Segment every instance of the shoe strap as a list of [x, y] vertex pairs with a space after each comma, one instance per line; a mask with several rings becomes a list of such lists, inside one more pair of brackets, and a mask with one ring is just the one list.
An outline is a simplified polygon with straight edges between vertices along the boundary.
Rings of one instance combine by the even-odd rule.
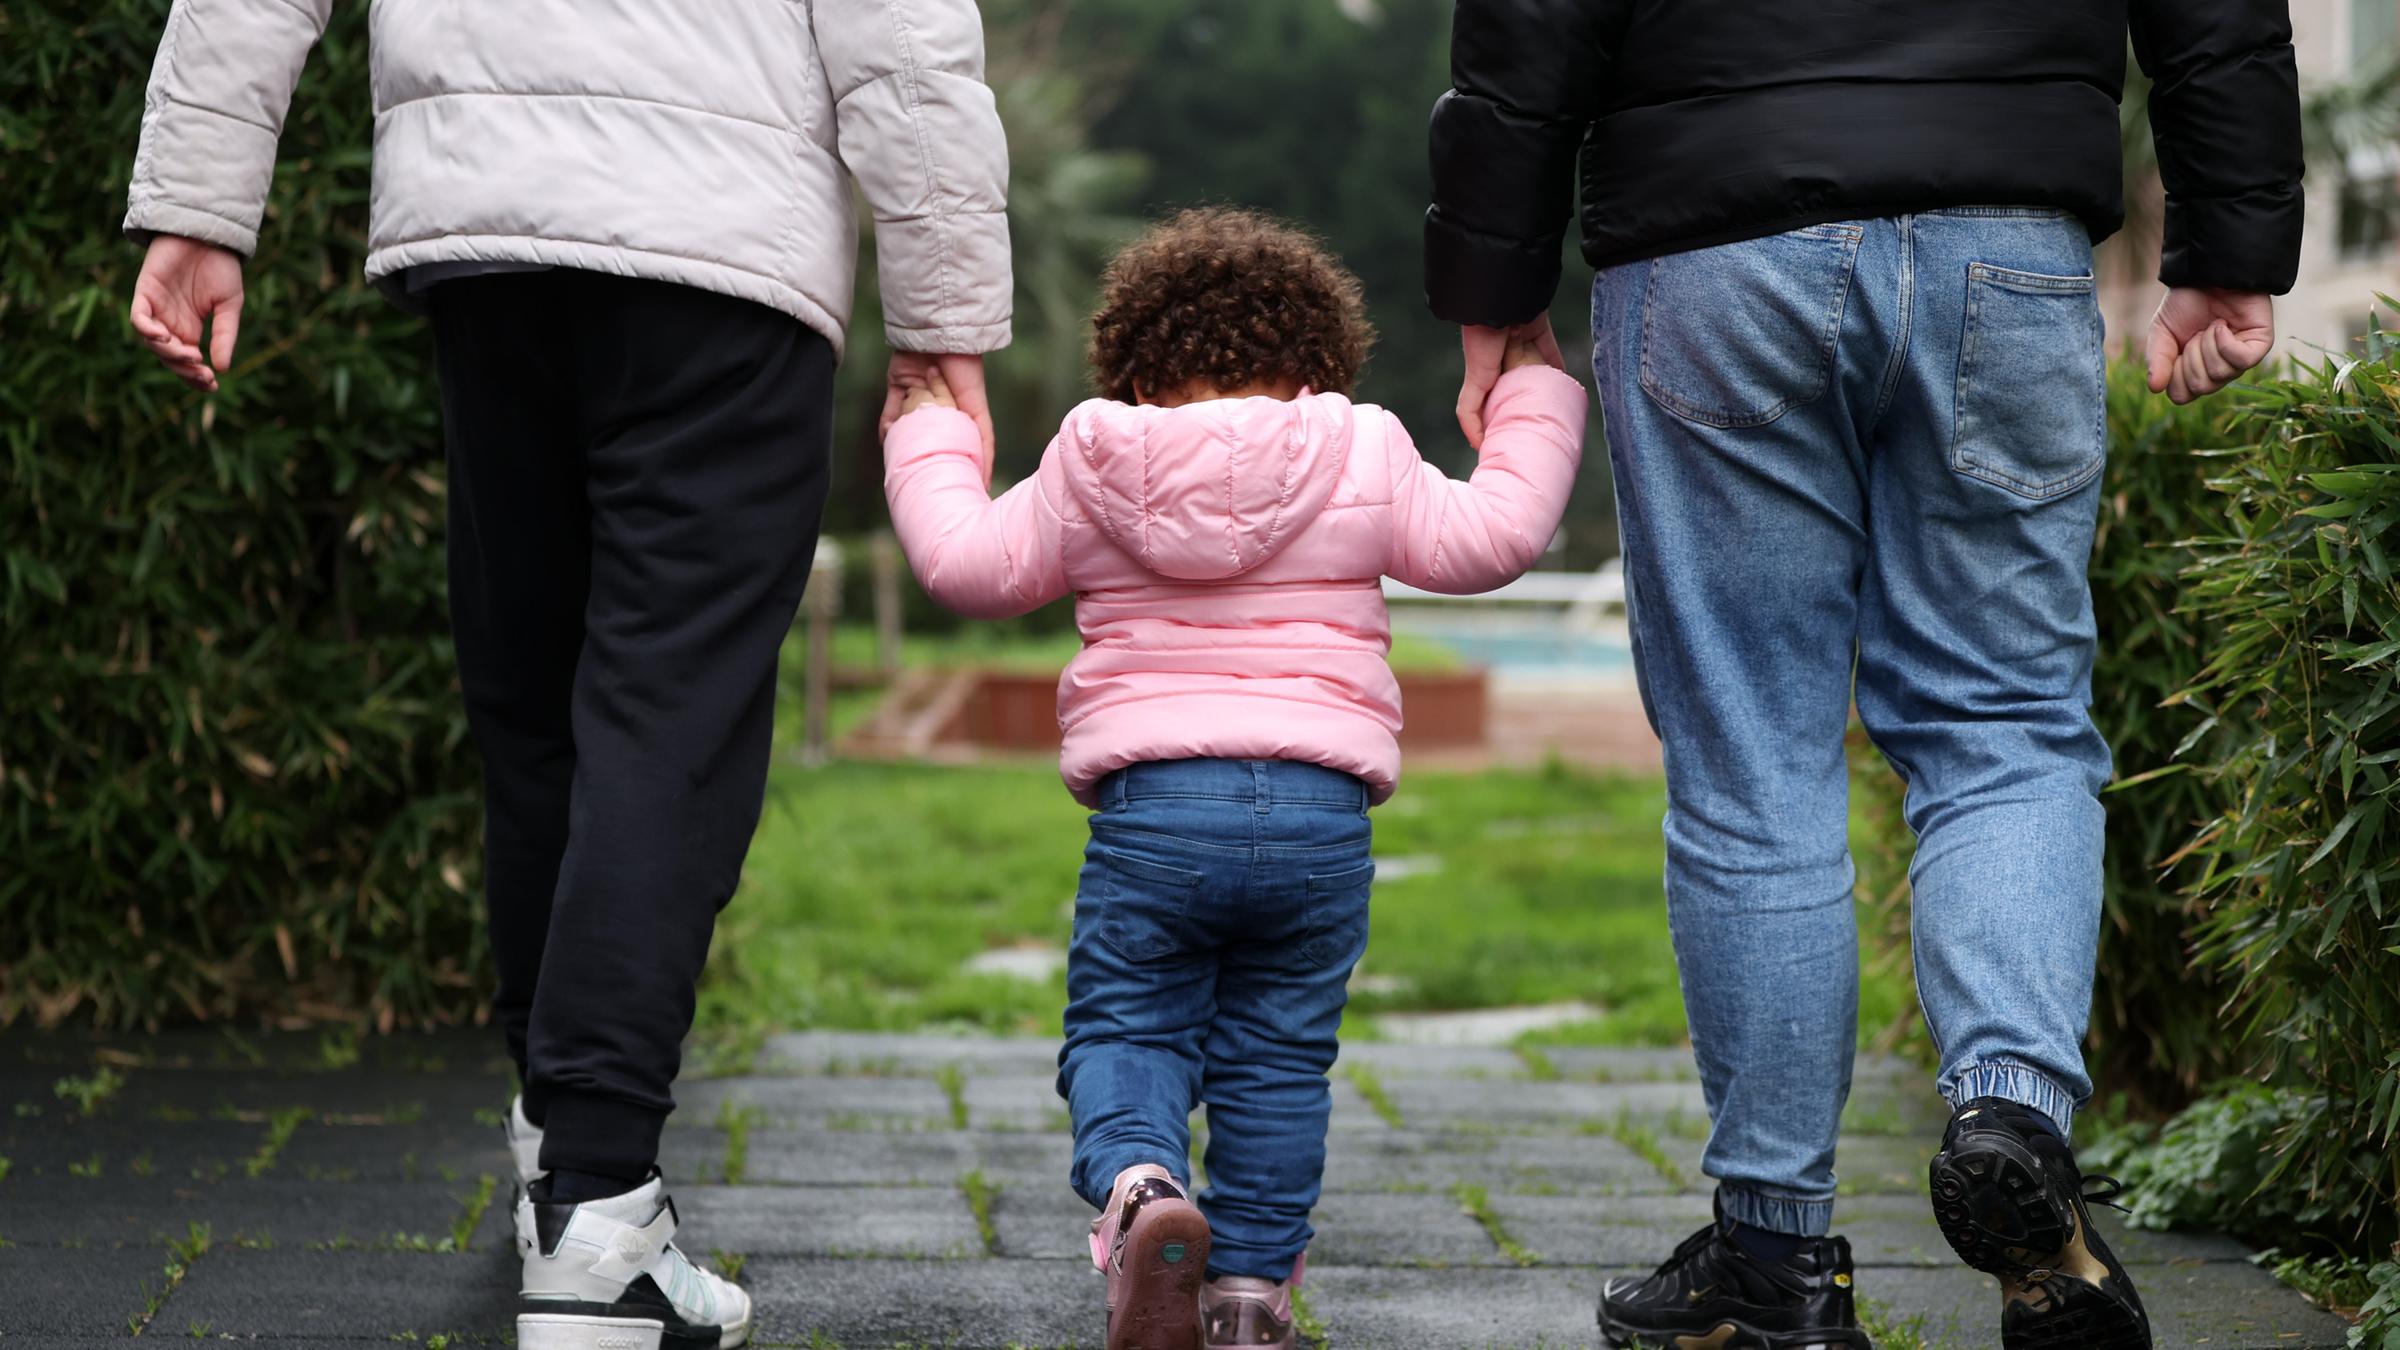
[[662, 1199], [658, 1210], [646, 1224], [637, 1226], [593, 1211], [587, 1206], [578, 1209], [571, 1225], [585, 1228], [578, 1236], [601, 1248], [602, 1254], [590, 1267], [592, 1275], [627, 1284], [650, 1269], [668, 1252], [677, 1227], [675, 1208]]

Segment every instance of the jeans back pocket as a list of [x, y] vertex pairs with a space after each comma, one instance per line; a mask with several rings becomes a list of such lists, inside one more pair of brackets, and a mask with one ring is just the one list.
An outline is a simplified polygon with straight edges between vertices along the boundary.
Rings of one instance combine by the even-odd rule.
[[2037, 274], [1979, 262], [1970, 265], [1958, 365], [1951, 465], [1958, 472], [2035, 502], [2066, 496], [2090, 481], [2105, 464], [2105, 351], [2094, 277]]
[[1667, 255], [1653, 261], [1643, 301], [1639, 381], [1650, 398], [1667, 411], [1692, 422], [1721, 429], [1763, 425], [1823, 396], [1831, 384], [1835, 351], [1864, 229], [1856, 224], [1833, 224]]
[[1191, 896], [1205, 878], [1201, 873], [1132, 856], [1117, 845], [1095, 846], [1090, 854], [1100, 869], [1102, 882], [1097, 937], [1121, 956], [1130, 961], [1155, 961], [1181, 948]]

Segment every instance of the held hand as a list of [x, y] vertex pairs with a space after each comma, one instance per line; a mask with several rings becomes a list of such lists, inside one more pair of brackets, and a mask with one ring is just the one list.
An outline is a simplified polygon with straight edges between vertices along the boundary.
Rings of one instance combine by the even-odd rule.
[[971, 416], [982, 434], [982, 465], [988, 479], [994, 458], [995, 435], [987, 400], [982, 356], [978, 355], [952, 355], [894, 352], [888, 368], [887, 395], [880, 421], [880, 431], [887, 437], [892, 425], [906, 410], [911, 389], [927, 387], [937, 375], [947, 388], [951, 406]]
[[1483, 412], [1490, 393], [1503, 369], [1533, 362], [1514, 359], [1513, 346], [1528, 345], [1540, 362], [1564, 370], [1564, 361], [1546, 313], [1528, 322], [1504, 329], [1464, 325], [1461, 330], [1464, 376], [1456, 408], [1458, 422], [1470, 446], [1480, 449], [1485, 427]]
[[1508, 342], [1503, 361], [1503, 374], [1528, 365], [1550, 364], [1550, 359], [1534, 341], [1513, 337]]
[[2170, 288], [2153, 320], [2147, 343], [2149, 386], [2153, 392], [2166, 392], [2175, 404], [2186, 404], [2219, 390], [2265, 359], [2274, 345], [2272, 297], [2262, 294], [2188, 287]]
[[955, 409], [958, 405], [937, 366], [920, 382], [912, 384], [902, 402], [901, 412], [903, 416], [926, 407], [938, 407]]
[[[244, 294], [241, 257], [229, 250], [184, 237], [161, 234], [152, 239], [139, 274], [129, 316], [135, 332], [169, 370], [197, 390], [215, 392], [219, 374], [229, 368], [234, 354]], [[209, 345], [205, 357], [201, 347], [205, 323]]]

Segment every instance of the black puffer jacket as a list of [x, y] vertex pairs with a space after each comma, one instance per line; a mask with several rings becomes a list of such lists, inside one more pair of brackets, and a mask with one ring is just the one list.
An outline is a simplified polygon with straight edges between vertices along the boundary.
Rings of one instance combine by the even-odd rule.
[[2097, 240], [2123, 224], [2119, 115], [2128, 28], [2139, 63], [2155, 82], [2150, 105], [2167, 197], [2163, 281], [2282, 294], [2293, 284], [2302, 233], [2302, 168], [2296, 75], [2286, 0], [1539, 0], [1457, 0], [1453, 40], [1453, 89], [1435, 107], [1430, 138], [1435, 200], [1427, 219], [1427, 292], [1435, 314], [1454, 322], [1504, 325], [1529, 319], [1552, 300], [1580, 151], [1584, 255], [1603, 266], [1830, 221], [1960, 205], [2054, 205], [2081, 216]]

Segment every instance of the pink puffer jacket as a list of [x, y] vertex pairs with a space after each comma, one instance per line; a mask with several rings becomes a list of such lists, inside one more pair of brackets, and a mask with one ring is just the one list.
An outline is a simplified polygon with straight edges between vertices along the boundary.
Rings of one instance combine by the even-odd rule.
[[1082, 802], [1104, 775], [1134, 762], [1194, 757], [1302, 760], [1357, 774], [1381, 802], [1398, 783], [1401, 712], [1380, 577], [1447, 594], [1486, 591], [1520, 576], [1553, 539], [1577, 468], [1587, 407], [1583, 387], [1556, 369], [1531, 366], [1504, 374], [1491, 396], [1479, 468], [1463, 483], [1426, 464], [1391, 413], [1330, 394], [1206, 401], [1169, 409], [1092, 400], [1071, 411], [1034, 476], [991, 500], [979, 467], [979, 432], [964, 414], [930, 407], [900, 419], [888, 439], [886, 489], [898, 535], [920, 581], [939, 602], [968, 617], [1015, 616], [1073, 592], [1084, 646], [1059, 681], [1063, 778]]

